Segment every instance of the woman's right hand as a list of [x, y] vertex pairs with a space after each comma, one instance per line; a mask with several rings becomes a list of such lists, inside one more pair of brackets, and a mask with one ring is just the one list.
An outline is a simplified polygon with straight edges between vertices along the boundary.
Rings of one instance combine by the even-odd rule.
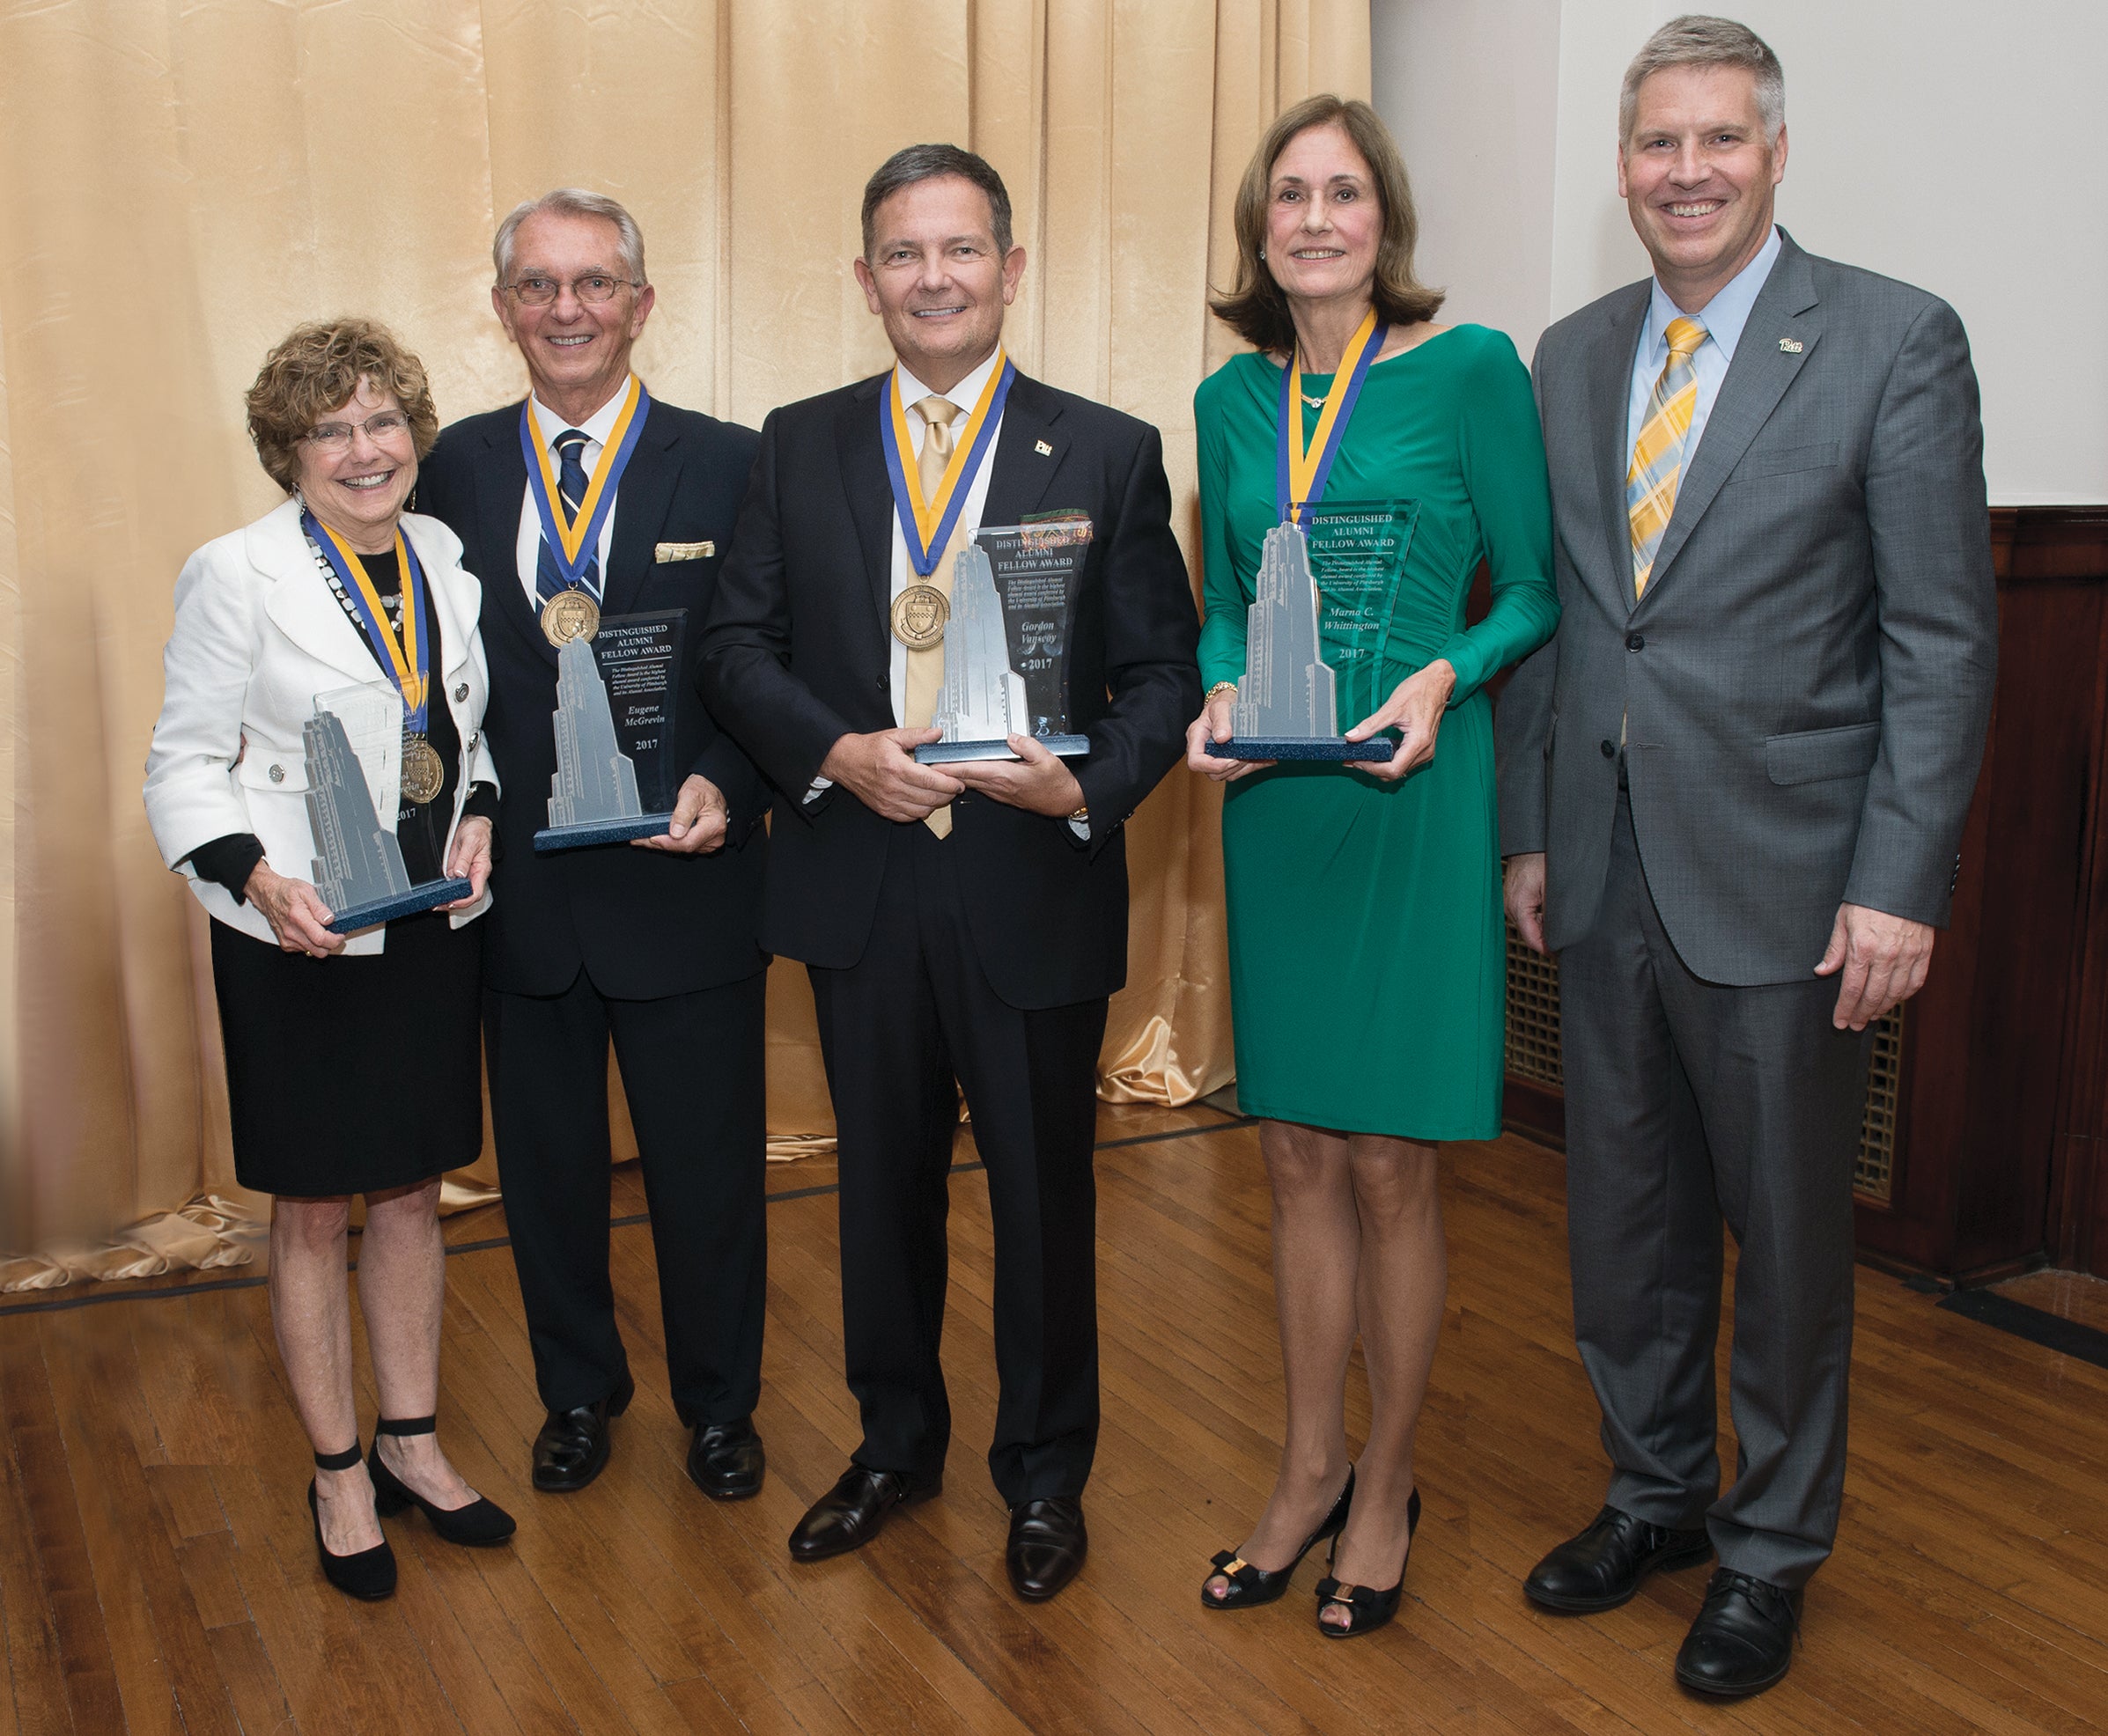
[[1249, 761], [1210, 756], [1205, 750], [1209, 742], [1227, 742], [1233, 736], [1232, 718], [1236, 695], [1234, 689], [1227, 688], [1208, 698], [1199, 717], [1189, 726], [1186, 736], [1186, 760], [1189, 769], [1218, 782], [1227, 782], [1276, 763], [1271, 760]]
[[277, 875], [266, 862], [259, 862], [244, 887], [245, 899], [265, 916], [284, 951], [305, 953], [318, 959], [343, 951], [345, 938], [330, 932], [327, 925], [332, 916], [310, 882]]

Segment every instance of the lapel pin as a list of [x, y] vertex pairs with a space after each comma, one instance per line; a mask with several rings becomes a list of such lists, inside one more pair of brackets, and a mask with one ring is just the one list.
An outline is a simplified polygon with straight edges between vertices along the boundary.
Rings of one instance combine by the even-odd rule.
[[1785, 337], [1779, 339], [1779, 349], [1783, 353], [1797, 355], [1802, 353], [1804, 346], [1801, 340]]
[[1043, 439], [1036, 441], [1036, 452], [1041, 455], [1052, 455], [1053, 449], [1048, 442]]

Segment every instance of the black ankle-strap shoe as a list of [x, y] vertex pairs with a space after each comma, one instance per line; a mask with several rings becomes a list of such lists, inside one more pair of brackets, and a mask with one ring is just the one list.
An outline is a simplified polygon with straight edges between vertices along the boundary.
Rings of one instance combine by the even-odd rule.
[[486, 1547], [502, 1542], [512, 1536], [517, 1526], [511, 1514], [483, 1497], [460, 1508], [443, 1509], [417, 1494], [392, 1472], [380, 1455], [380, 1436], [408, 1437], [436, 1433], [435, 1416], [409, 1419], [379, 1419], [367, 1465], [375, 1489], [377, 1512], [381, 1518], [392, 1518], [413, 1505], [424, 1512], [435, 1532], [445, 1541], [469, 1547]]
[[[313, 1518], [314, 1539], [324, 1577], [330, 1585], [348, 1595], [365, 1600], [377, 1600], [392, 1595], [397, 1585], [397, 1565], [391, 1547], [385, 1538], [374, 1547], [343, 1556], [331, 1553], [325, 1544], [320, 1521], [317, 1484], [312, 1479], [306, 1497]], [[337, 1453], [314, 1453], [314, 1462], [319, 1469], [333, 1471], [349, 1470], [361, 1462], [361, 1452], [356, 1438], [350, 1447]]]

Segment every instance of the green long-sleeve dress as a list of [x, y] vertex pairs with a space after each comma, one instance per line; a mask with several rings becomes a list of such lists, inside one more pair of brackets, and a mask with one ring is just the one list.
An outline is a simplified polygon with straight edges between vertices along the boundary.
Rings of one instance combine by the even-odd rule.
[[[1491, 1138], [1500, 1129], [1505, 964], [1488, 677], [1546, 643], [1558, 623], [1546, 459], [1529, 378], [1507, 336], [1481, 326], [1460, 325], [1371, 367], [1325, 487], [1325, 502], [1418, 501], [1419, 514], [1394, 608], [1379, 694], [1440, 657], [1455, 666], [1458, 680], [1430, 765], [1394, 783], [1332, 764], [1283, 763], [1228, 784], [1223, 821], [1238, 1099], [1245, 1113], [1333, 1129], [1433, 1140]], [[1281, 370], [1262, 355], [1237, 355], [1200, 385], [1196, 398], [1206, 608], [1199, 656], [1205, 686], [1241, 677], [1262, 541], [1277, 523], [1276, 436]], [[1484, 621], [1464, 627], [1466, 594], [1482, 556], [1491, 570], [1492, 607]], [[1304, 375], [1304, 391], [1323, 397], [1331, 377]], [[1318, 413], [1300, 404], [1307, 438]]]

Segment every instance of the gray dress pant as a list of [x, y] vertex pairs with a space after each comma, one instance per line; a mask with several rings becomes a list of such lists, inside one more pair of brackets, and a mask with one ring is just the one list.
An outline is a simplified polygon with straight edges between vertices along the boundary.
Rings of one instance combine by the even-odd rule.
[[[1853, 1175], [1872, 1036], [1833, 1028], [1836, 976], [1780, 984], [1736, 988], [1700, 981], [1677, 958], [1646, 883], [1625, 792], [1619, 792], [1603, 907], [1591, 934], [1560, 956], [1571, 1262], [1578, 1348], [1603, 1411], [1602, 1438], [1613, 1468], [1608, 1504], [1664, 1527], [1707, 1528], [1723, 1565], [1786, 1588], [1803, 1585], [1833, 1547], [1846, 1459], [1847, 1392], [1854, 1306]], [[1739, 1246], [1728, 1401], [1741, 1453], [1734, 1484], [1720, 1493], [1715, 1365], [1723, 1264], [1722, 1220]]]

